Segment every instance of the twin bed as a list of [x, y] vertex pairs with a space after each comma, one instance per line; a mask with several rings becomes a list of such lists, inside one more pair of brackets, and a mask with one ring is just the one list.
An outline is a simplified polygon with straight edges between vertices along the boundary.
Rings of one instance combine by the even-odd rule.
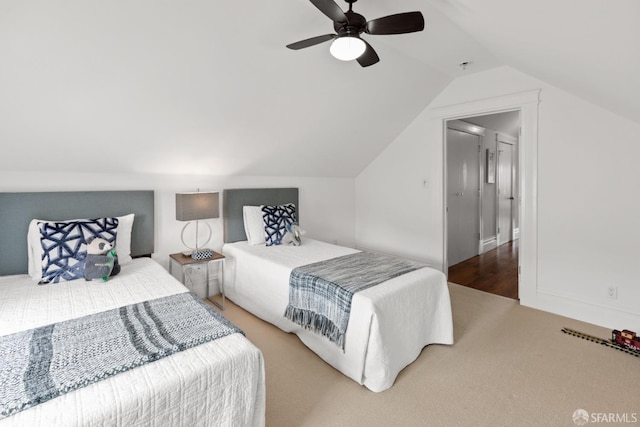
[[[0, 376], [6, 380], [0, 393], [0, 408], [6, 413], [0, 416], [0, 426], [66, 425], [191, 426], [200, 425], [259, 426], [265, 423], [265, 397], [264, 364], [261, 352], [240, 333], [236, 332], [174, 353], [82, 387], [18, 411], [23, 390], [21, 377], [14, 381], [10, 393], [7, 379], [22, 366], [27, 375], [33, 369], [11, 355], [16, 349], [8, 346], [9, 339], [27, 331], [55, 323], [59, 325], [84, 319], [88, 316], [173, 298], [188, 297], [188, 290], [149, 256], [153, 251], [154, 192], [131, 192], [0, 193], [0, 320]], [[39, 286], [27, 273], [27, 233], [30, 221], [35, 218], [53, 220], [127, 215], [133, 213], [134, 219], [131, 240], [132, 261], [123, 263], [120, 273], [105, 282], [75, 280]], [[149, 329], [153, 322], [137, 314], [130, 319]], [[208, 308], [197, 305], [203, 316], [193, 314], [187, 321], [192, 322], [206, 316], [209, 320]], [[79, 356], [74, 364], [80, 376], [88, 361]], [[91, 328], [80, 328], [79, 332], [91, 332]]]
[[285, 311], [290, 302], [290, 279], [292, 271], [298, 267], [358, 253], [355, 249], [342, 247], [303, 237], [301, 246], [252, 244], [248, 241], [245, 224], [244, 206], [273, 206], [291, 204], [298, 206], [298, 190], [294, 188], [225, 190], [223, 194], [224, 240], [223, 252], [226, 257], [224, 288], [227, 297], [241, 307], [285, 331], [295, 333], [302, 342], [328, 363], [348, 377], [377, 393], [391, 387], [400, 371], [416, 359], [427, 344], [453, 344], [453, 330], [450, 299], [445, 276], [440, 271], [424, 266], [353, 294], [343, 348], [325, 337], [284, 317]]
[[[265, 424], [265, 381], [263, 355], [240, 331], [211, 308], [190, 297], [189, 291], [149, 256], [153, 251], [154, 196], [152, 191], [119, 191], [107, 192], [0, 193], [0, 360], [0, 378], [10, 379], [12, 391], [0, 390], [0, 427], [24, 425], [206, 425], [257, 426]], [[360, 256], [360, 251], [304, 237], [300, 246], [256, 244], [247, 237], [245, 206], [298, 206], [298, 189], [237, 189], [224, 191], [224, 288], [227, 297], [238, 305], [287, 332], [295, 333], [304, 344], [344, 375], [378, 393], [391, 387], [400, 371], [416, 359], [427, 344], [453, 344], [451, 308], [445, 276], [435, 269], [409, 262], [408, 269], [354, 293], [346, 310], [348, 325], [337, 341], [283, 315], [292, 307], [291, 273], [311, 266]], [[137, 345], [133, 335], [144, 334], [146, 347], [168, 337], [164, 328], [172, 322], [197, 323], [204, 318], [226, 332], [209, 340], [194, 339], [199, 345], [184, 346], [148, 364], [131, 364], [117, 374], [96, 382], [92, 379], [53, 398], [32, 397], [28, 405], [16, 398], [38, 391], [39, 381], [23, 386], [33, 373], [32, 359], [40, 347], [29, 344], [44, 330], [51, 334], [49, 341], [88, 336], [109, 335], [105, 342], [88, 343], [108, 353], [112, 359], [121, 357], [119, 346]], [[118, 231], [117, 250], [120, 259], [123, 239], [130, 233], [131, 241], [127, 241], [120, 273], [105, 282], [77, 280], [41, 285], [34, 281], [33, 260], [41, 257], [34, 249], [41, 241], [26, 238], [34, 219], [59, 220], [133, 216], [131, 232]], [[187, 316], [178, 315], [164, 323], [153, 315], [161, 304], [179, 299], [195, 304]], [[123, 323], [131, 339], [113, 338], [101, 322], [111, 312], [115, 325]], [[70, 355], [81, 376], [86, 364], [82, 352]], [[50, 330], [62, 330], [69, 324], [67, 334], [58, 339]], [[46, 381], [56, 382], [53, 368]], [[15, 350], [21, 338], [25, 349]], [[16, 352], [25, 354], [22, 361], [14, 356]], [[207, 335], [209, 325], [199, 331]]]

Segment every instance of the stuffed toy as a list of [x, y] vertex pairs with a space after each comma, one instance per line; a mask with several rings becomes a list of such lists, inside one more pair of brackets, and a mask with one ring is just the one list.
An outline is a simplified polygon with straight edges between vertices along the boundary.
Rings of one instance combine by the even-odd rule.
[[87, 240], [87, 254], [85, 262], [84, 276], [87, 281], [100, 278], [105, 282], [110, 277], [117, 275], [120, 271], [120, 265], [118, 264], [117, 255], [113, 245], [103, 238], [95, 237]]
[[301, 245], [301, 236], [306, 233], [300, 229], [297, 222], [292, 223], [286, 223], [286, 232], [281, 241], [281, 245], [290, 245], [297, 246]]

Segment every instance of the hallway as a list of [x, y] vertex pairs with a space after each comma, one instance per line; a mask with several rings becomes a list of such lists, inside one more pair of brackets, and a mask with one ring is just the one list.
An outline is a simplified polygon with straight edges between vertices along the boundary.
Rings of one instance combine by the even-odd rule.
[[454, 265], [449, 268], [448, 281], [494, 294], [518, 300], [518, 240], [514, 240], [497, 248]]

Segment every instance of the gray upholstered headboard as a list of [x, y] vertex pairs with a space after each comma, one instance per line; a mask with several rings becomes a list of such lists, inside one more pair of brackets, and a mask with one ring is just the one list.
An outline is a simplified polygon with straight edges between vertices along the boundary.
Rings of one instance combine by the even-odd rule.
[[42, 192], [0, 193], [0, 275], [20, 274], [27, 273], [28, 266], [27, 243], [28, 225], [32, 219], [55, 220], [65, 220], [81, 218], [91, 218], [127, 215], [131, 213], [135, 214], [132, 233], [132, 256], [151, 255], [154, 250], [154, 191], [101, 191], [73, 192]]
[[276, 205], [291, 203], [295, 203], [299, 221], [298, 188], [263, 188], [261, 189], [224, 189], [223, 194], [224, 241], [228, 243], [247, 240], [246, 234], [244, 229], [243, 214], [243, 206]]

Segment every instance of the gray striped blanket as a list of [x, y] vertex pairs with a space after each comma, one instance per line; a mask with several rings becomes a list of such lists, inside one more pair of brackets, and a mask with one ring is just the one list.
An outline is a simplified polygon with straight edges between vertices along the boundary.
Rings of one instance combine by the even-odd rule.
[[383, 254], [367, 252], [360, 252], [295, 268], [291, 273], [289, 287], [289, 301], [284, 316], [295, 323], [324, 336], [344, 350], [345, 346], [345, 336], [349, 320], [353, 294], [403, 274], [425, 267], [424, 264], [402, 258]]
[[195, 346], [241, 331], [192, 293], [183, 293], [86, 316], [0, 337], [0, 419], [98, 381]]

